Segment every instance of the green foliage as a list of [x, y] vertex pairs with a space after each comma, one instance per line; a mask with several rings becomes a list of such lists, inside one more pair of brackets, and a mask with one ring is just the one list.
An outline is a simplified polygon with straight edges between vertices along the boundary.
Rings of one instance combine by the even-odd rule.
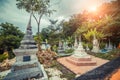
[[0, 74], [0, 80], [3, 80], [5, 76], [1, 76]]
[[88, 43], [88, 47], [91, 51], [93, 47], [93, 44], [92, 43]]
[[58, 49], [56, 45], [53, 45], [52, 50], [56, 52], [57, 52]]
[[8, 56], [7, 54], [6, 54], [0, 54], [0, 62], [1, 62], [9, 57]]
[[99, 45], [100, 49], [104, 49], [106, 45], [104, 42], [101, 42]]
[[75, 50], [73, 49], [67, 49], [66, 48], [65, 53], [71, 53]]
[[46, 28], [43, 28], [41, 32], [41, 35], [44, 42], [46, 38], [47, 39], [49, 44], [52, 46], [57, 45], [58, 45], [59, 40], [61, 39], [63, 34], [62, 35], [62, 31], [61, 24], [62, 26], [62, 21], [60, 22], [57, 21], [59, 20], [48, 20], [50, 21], [50, 25]]
[[49, 10], [50, 4], [50, 0], [16, 0], [17, 2], [17, 4], [16, 4], [19, 9], [24, 9], [28, 12], [32, 12], [31, 11], [38, 13], [39, 14], [43, 13], [41, 14], [48, 14], [46, 13], [50, 14], [52, 11], [53, 10]]
[[82, 42], [83, 48], [86, 49], [87, 45], [85, 42]]
[[92, 53], [90, 54], [100, 58], [111, 60], [116, 58], [120, 56], [120, 49], [116, 49], [114, 50], [113, 50], [107, 53]]
[[27, 12], [31, 14], [30, 17], [33, 16], [37, 24], [38, 28], [38, 50], [40, 51], [41, 50], [40, 45], [40, 41], [39, 43], [40, 39], [40, 35], [39, 37], [40, 33], [40, 23], [43, 16], [44, 15], [49, 15], [50, 17], [50, 14], [54, 11], [56, 10], [50, 10], [50, 0], [16, 0], [17, 2], [16, 6], [17, 4], [17, 8], [21, 9], [25, 9]]
[[72, 36], [68, 36], [66, 39], [66, 41], [68, 44], [68, 46], [72, 47], [72, 46], [74, 42], [74, 40]]
[[1, 27], [0, 30], [0, 48], [4, 50], [12, 51], [12, 49], [17, 48], [19, 47], [20, 43], [21, 40], [24, 34], [18, 29], [19, 28], [13, 25], [14, 24], [9, 23], [5, 22], [7, 23], [1, 23], [0, 26]]
[[36, 43], [40, 43], [40, 45], [43, 40], [42, 35], [39, 36], [41, 38], [39, 39], [38, 39], [38, 35], [36, 35], [35, 34], [34, 39]]
[[15, 57], [15, 55], [11, 49], [9, 52], [8, 50], [9, 57], [7, 58], [11, 59]]
[[99, 40], [105, 37], [103, 33], [96, 30], [96, 28], [89, 30], [88, 32], [84, 34], [84, 37], [90, 42], [92, 42], [94, 35], [95, 35], [98, 40]]

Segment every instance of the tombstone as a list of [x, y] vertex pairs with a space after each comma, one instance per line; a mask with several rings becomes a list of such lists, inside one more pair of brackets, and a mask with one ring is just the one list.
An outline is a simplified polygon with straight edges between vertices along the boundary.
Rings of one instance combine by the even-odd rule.
[[65, 51], [63, 46], [64, 44], [60, 41], [59, 40], [58, 49], [58, 53], [64, 53]]
[[84, 48], [83, 48], [81, 39], [80, 37], [78, 48], [76, 48], [73, 54], [73, 56], [72, 54], [69, 58], [68, 56], [66, 60], [72, 64], [79, 66], [89, 66], [96, 65], [96, 63], [94, 60], [93, 62], [91, 56], [86, 53]]
[[92, 52], [98, 53], [100, 51], [99, 48], [99, 44], [98, 39], [97, 41], [95, 34], [94, 36], [93, 43], [93, 47]]
[[67, 42], [65, 41], [63, 44], [64, 51], [65, 50], [69, 48], [69, 47]]
[[88, 43], [86, 49], [88, 52], [90, 49], [89, 50]]
[[76, 36], [75, 37], [74, 48], [75, 50], [78, 46], [78, 44]]
[[37, 79], [38, 80], [38, 79], [43, 80], [48, 80], [46, 73], [44, 70], [43, 66], [39, 63], [36, 55], [37, 49], [37, 47], [32, 35], [31, 19], [31, 15], [30, 18], [26, 31], [26, 32], [21, 42], [21, 44], [19, 48], [14, 50], [14, 52], [16, 56], [16, 62], [15, 62], [13, 66], [12, 64], [11, 72], [9, 73], [8, 74], [4, 79], [5, 80], [27, 80], [33, 78]]
[[79, 42], [78, 48], [76, 48], [73, 55], [71, 56], [82, 58], [85, 56], [88, 56], [86, 52], [85, 51], [85, 50], [82, 45], [81, 39], [80, 37]]
[[112, 49], [113, 51], [113, 46], [110, 41], [110, 40], [109, 38], [109, 42], [107, 50], [111, 51]]
[[105, 49], [107, 49], [108, 48], [108, 44], [106, 43], [105, 45]]

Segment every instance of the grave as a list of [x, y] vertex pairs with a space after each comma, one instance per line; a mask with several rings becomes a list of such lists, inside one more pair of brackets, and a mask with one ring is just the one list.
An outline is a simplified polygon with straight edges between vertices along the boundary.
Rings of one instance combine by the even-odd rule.
[[26, 80], [34, 78], [38, 80], [38, 79], [43, 80], [48, 80], [46, 73], [44, 70], [43, 66], [39, 63], [36, 55], [37, 49], [37, 47], [32, 35], [31, 19], [31, 15], [30, 18], [26, 31], [26, 32], [23, 39], [22, 38], [21, 44], [19, 48], [14, 50], [14, 52], [16, 56], [16, 61], [12, 66], [10, 73], [8, 73], [8, 75], [3, 79], [6, 80]]
[[99, 48], [99, 44], [98, 39], [97, 41], [95, 34], [94, 36], [93, 43], [93, 47], [92, 52], [97, 53], [100, 51]]
[[61, 40], [60, 42], [59, 40], [58, 49], [58, 53], [64, 53], [65, 52], [64, 45]]
[[80, 39], [79, 43], [78, 48], [76, 48], [73, 54], [74, 55], [70, 55], [72, 56], [66, 58], [66, 60], [72, 64], [79, 66], [91, 66], [96, 65], [96, 63], [94, 60], [93, 62], [91, 56], [86, 53], [85, 50], [82, 45], [81, 38]]

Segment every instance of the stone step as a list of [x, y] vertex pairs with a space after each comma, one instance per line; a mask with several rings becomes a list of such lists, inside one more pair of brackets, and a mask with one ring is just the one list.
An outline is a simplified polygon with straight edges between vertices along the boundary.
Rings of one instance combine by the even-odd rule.
[[70, 62], [72, 64], [79, 66], [95, 66], [96, 65], [96, 61], [78, 61], [73, 59], [67, 58], [66, 61]]
[[72, 57], [68, 57], [68, 59], [71, 59], [77, 61], [91, 61], [92, 58], [88, 56], [89, 57], [84, 58], [80, 58], [74, 57], [70, 56]]

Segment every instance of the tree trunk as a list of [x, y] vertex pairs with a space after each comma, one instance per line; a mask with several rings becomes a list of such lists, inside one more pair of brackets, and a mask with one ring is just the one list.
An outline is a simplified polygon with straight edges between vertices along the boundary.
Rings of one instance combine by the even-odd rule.
[[41, 51], [40, 42], [40, 36], [39, 25], [41, 23], [38, 23], [38, 52]]

